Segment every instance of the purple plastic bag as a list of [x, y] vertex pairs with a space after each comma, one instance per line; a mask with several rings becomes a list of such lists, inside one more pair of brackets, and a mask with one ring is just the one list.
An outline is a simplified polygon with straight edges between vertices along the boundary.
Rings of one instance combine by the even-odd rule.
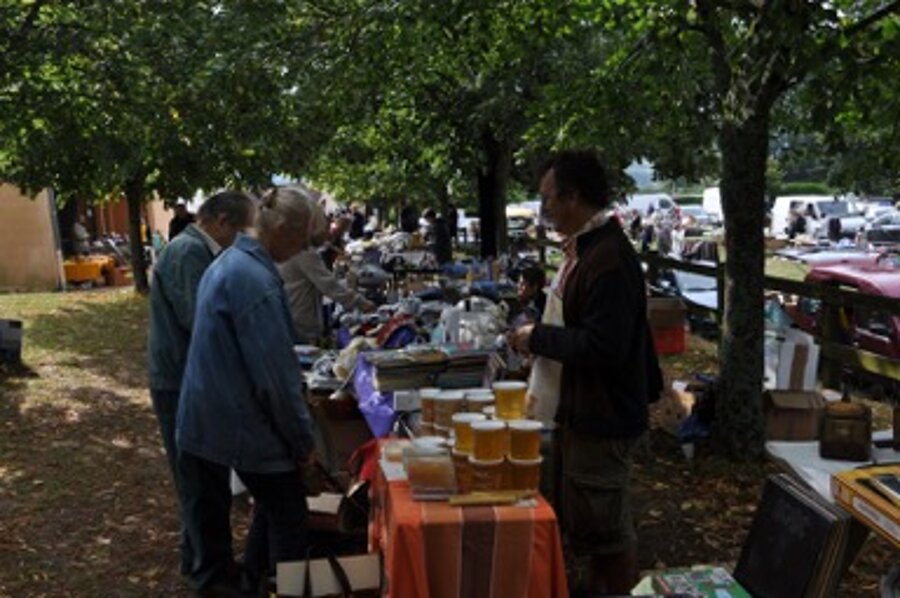
[[357, 362], [353, 382], [360, 410], [375, 437], [383, 437], [388, 435], [392, 429], [397, 416], [393, 408], [393, 392], [378, 392], [374, 386], [374, 367], [365, 357], [366, 353], [360, 353], [357, 357]]

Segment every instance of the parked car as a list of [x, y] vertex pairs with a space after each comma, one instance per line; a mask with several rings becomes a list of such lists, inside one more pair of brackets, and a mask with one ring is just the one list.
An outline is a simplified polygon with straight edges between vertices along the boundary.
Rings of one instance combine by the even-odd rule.
[[638, 194], [634, 194], [628, 197], [626, 202], [628, 210], [636, 210], [643, 216], [649, 215], [650, 211], [664, 215], [674, 215], [676, 218], [680, 216], [681, 209], [670, 195], [663, 193], [642, 193]]
[[843, 249], [835, 249], [828, 247], [815, 248], [788, 248], [777, 251], [775, 255], [786, 259], [801, 262], [811, 269], [816, 267], [820, 267], [843, 264], [849, 264], [859, 266], [875, 266], [882, 255], [877, 252], [851, 248]]
[[865, 226], [864, 233], [865, 242], [875, 245], [891, 245], [900, 244], [900, 212], [894, 210], [884, 214]]
[[[806, 281], [835, 286], [873, 295], [900, 299], [900, 269], [894, 256], [884, 255], [875, 264], [864, 266], [845, 264], [814, 267], [806, 277]], [[842, 332], [845, 342], [871, 352], [894, 359], [900, 359], [900, 315], [887, 313], [881, 310], [841, 308], [845, 328]], [[809, 298], [800, 298], [799, 302], [785, 307], [795, 324], [805, 331], [818, 336], [821, 332], [821, 301]]]
[[775, 199], [771, 215], [771, 230], [773, 235], [780, 237], [786, 235], [790, 220], [791, 212], [798, 211], [803, 214], [807, 221], [807, 234], [813, 237], [820, 238], [826, 237], [828, 233], [828, 221], [833, 218], [839, 219], [841, 226], [841, 236], [845, 238], [854, 238], [856, 234], [865, 224], [865, 220], [862, 215], [851, 210], [852, 206], [849, 202], [841, 201], [830, 196], [810, 195], [812, 196], [780, 196]]

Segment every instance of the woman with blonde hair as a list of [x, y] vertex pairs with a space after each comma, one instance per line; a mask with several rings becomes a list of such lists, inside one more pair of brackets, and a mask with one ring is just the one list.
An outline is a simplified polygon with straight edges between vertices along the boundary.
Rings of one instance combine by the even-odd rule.
[[293, 352], [294, 338], [288, 304], [276, 266], [307, 248], [314, 230], [316, 204], [302, 189], [276, 188], [262, 196], [256, 219], [256, 237], [242, 234], [206, 271], [199, 285], [196, 315], [177, 416], [178, 465], [193, 482], [185, 508], [198, 524], [187, 530], [195, 555], [190, 575], [200, 596], [234, 595], [238, 588], [232, 554], [228, 504], [212, 491], [232, 467], [255, 499], [257, 507], [247, 542], [245, 563], [253, 581], [266, 578], [272, 563], [305, 558], [307, 507], [301, 472], [312, 460], [314, 440], [301, 377]]
[[326, 332], [323, 300], [325, 296], [340, 304], [346, 309], [360, 309], [367, 312], [373, 311], [375, 307], [373, 303], [338, 280], [325, 263], [317, 248], [326, 241], [328, 234], [328, 224], [324, 213], [318, 205], [310, 216], [311, 245], [278, 267], [283, 280], [296, 333], [300, 342], [307, 344], [317, 344]]

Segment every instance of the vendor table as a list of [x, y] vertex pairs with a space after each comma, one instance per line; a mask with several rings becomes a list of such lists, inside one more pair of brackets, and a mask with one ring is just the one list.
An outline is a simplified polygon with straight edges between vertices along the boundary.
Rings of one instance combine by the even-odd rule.
[[445, 502], [414, 502], [407, 481], [387, 481], [380, 467], [373, 489], [372, 522], [370, 528], [370, 550], [381, 549], [383, 553], [388, 596], [427, 598], [511, 598], [568, 597], [562, 547], [556, 518], [551, 506], [539, 496], [534, 507], [505, 506], [489, 507], [454, 507]]
[[67, 282], [77, 283], [80, 282], [91, 282], [104, 278], [104, 271], [115, 267], [115, 262], [113, 258], [109, 256], [88, 256], [86, 257], [78, 257], [64, 261], [64, 271]]
[[[900, 462], [900, 453], [890, 448], [873, 448], [872, 461], [858, 462], [824, 459], [819, 456], [819, 441], [803, 442], [770, 441], [766, 443], [766, 452], [788, 471], [802, 480], [825, 499], [833, 503], [834, 499], [831, 494], [831, 476], [838, 472], [875, 464], [886, 464]], [[873, 433], [873, 441], [892, 439], [892, 432], [887, 430]]]
[[[822, 459], [819, 455], [819, 441], [803, 442], [770, 441], [766, 443], [766, 452], [788, 471], [802, 480], [816, 492], [830, 502], [835, 502], [831, 492], [831, 476], [838, 472], [874, 464], [886, 464], [900, 462], [900, 453], [890, 448], [873, 448], [872, 456], [874, 460], [867, 462], [856, 462]], [[869, 533], [869, 523], [852, 513], [855, 522], [847, 541], [845, 560], [842, 566], [844, 571], [852, 564]], [[873, 441], [883, 441], [892, 438], [892, 432], [888, 430], [873, 433]], [[896, 579], [898, 564], [885, 578]]]

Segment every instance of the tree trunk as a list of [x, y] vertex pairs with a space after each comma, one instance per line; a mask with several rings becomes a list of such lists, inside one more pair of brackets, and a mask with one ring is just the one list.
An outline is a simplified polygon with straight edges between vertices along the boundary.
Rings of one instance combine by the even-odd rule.
[[764, 321], [763, 315], [765, 181], [768, 140], [768, 114], [751, 118], [738, 126], [725, 124], [720, 136], [723, 165], [721, 192], [726, 234], [724, 312], [720, 349], [720, 385], [716, 410], [716, 440], [730, 456], [742, 459], [756, 458], [762, 455], [764, 444], [762, 409]]
[[134, 179], [126, 183], [125, 190], [128, 209], [130, 245], [132, 266], [135, 289], [138, 293], [146, 294], [149, 290], [147, 274], [147, 265], [144, 255], [141, 231], [141, 213], [144, 196], [143, 180]]
[[481, 240], [481, 258], [497, 257], [507, 249], [507, 230], [505, 212], [505, 196], [511, 169], [512, 155], [508, 142], [498, 140], [491, 129], [486, 129], [482, 135], [482, 150], [484, 154], [484, 162], [477, 179]]

